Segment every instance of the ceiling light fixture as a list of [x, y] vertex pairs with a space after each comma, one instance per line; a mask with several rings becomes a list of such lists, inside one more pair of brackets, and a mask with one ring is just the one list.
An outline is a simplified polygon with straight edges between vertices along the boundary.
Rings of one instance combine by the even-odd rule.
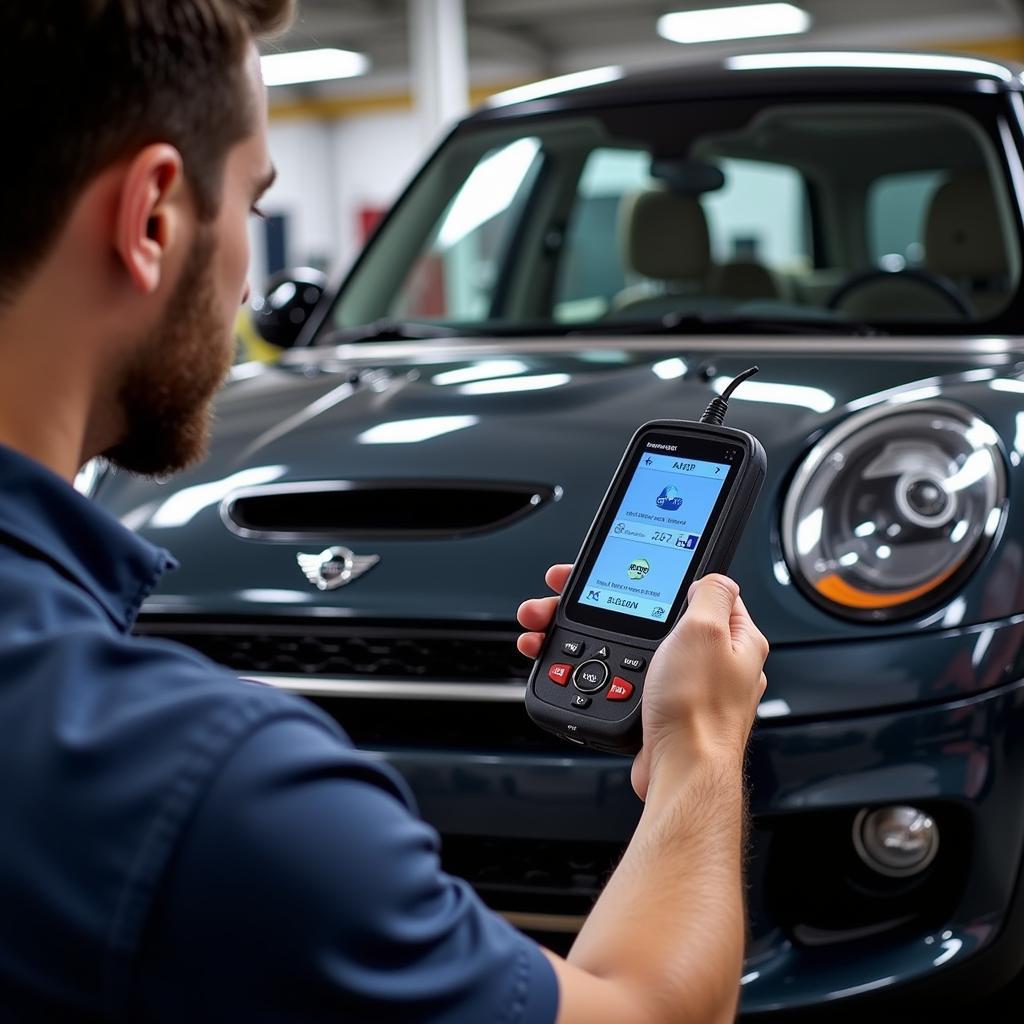
[[658, 18], [657, 33], [669, 41], [687, 44], [746, 38], [763, 37], [804, 33], [811, 27], [812, 19], [808, 12], [790, 3], [766, 3], [758, 4], [671, 13]]
[[273, 54], [261, 57], [261, 65], [264, 82], [269, 87], [301, 84], [355, 77], [365, 74], [370, 68], [369, 57], [357, 52], [333, 48]]

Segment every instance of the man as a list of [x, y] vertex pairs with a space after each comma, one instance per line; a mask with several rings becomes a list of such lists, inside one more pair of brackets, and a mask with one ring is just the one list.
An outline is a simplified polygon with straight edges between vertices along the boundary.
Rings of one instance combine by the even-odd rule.
[[[247, 217], [272, 178], [255, 39], [287, 23], [290, 0], [6, 0], [0, 12], [0, 77], [7, 99], [0, 120], [7, 156], [0, 207], [0, 837], [0, 1021], [386, 1021], [614, 1024], [727, 1021], [735, 1011], [744, 934], [741, 882], [744, 747], [764, 681], [765, 644], [729, 580], [711, 577], [693, 588], [689, 612], [652, 661], [645, 697], [645, 747], [633, 766], [633, 785], [646, 803], [637, 833], [566, 960], [543, 951], [482, 906], [468, 886], [440, 872], [436, 834], [416, 818], [401, 779], [354, 749], [333, 721], [299, 699], [238, 680], [184, 648], [128, 636], [134, 616], [170, 560], [76, 494], [69, 484], [84, 461], [102, 452], [130, 472], [167, 474], [203, 454], [211, 400], [230, 363], [232, 314], [246, 294]], [[524, 603], [522, 653], [535, 656], [556, 598]], [[566, 583], [567, 565], [547, 574], [556, 593]]]

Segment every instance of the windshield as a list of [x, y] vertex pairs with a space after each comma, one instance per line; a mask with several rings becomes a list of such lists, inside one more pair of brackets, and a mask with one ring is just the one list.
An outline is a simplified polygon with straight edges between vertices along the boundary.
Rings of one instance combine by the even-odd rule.
[[332, 327], [345, 330], [380, 321], [437, 325], [459, 332], [498, 333], [663, 328], [666, 322], [736, 324], [806, 321], [907, 333], [929, 328], [960, 330], [998, 317], [1015, 296], [1021, 275], [1017, 223], [996, 144], [997, 126], [950, 106], [888, 98], [872, 101], [689, 100], [517, 119], [496, 127], [465, 127], [440, 151], [399, 205], [347, 282], [332, 313]]

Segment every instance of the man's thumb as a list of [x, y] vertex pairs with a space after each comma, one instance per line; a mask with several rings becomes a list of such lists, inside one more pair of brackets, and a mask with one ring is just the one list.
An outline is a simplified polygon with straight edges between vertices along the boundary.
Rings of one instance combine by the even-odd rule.
[[688, 597], [689, 607], [689, 614], [699, 618], [728, 624], [740, 591], [738, 585], [731, 579], [721, 574], [711, 574], [697, 581], [691, 586]]

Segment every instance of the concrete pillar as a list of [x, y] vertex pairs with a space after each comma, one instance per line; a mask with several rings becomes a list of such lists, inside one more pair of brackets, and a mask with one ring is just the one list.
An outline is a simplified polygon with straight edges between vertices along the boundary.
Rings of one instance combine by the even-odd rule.
[[426, 148], [436, 144], [441, 134], [467, 111], [469, 103], [469, 74], [466, 23], [464, 0], [409, 0], [409, 14], [413, 95], [419, 122], [420, 143]]

